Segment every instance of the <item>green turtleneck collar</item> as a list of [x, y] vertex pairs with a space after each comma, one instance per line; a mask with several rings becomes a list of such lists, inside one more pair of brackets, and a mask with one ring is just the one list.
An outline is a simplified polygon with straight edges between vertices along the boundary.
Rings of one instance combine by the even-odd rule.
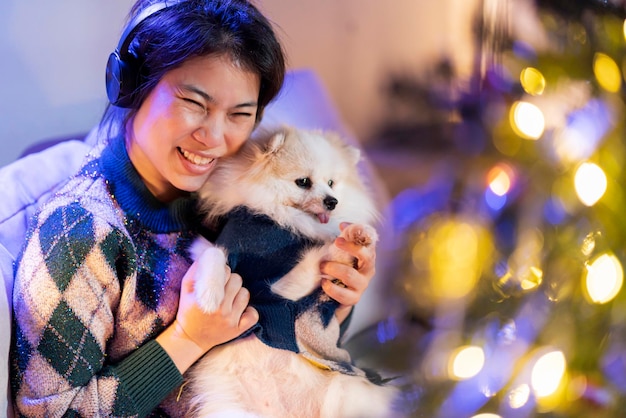
[[165, 233], [189, 230], [196, 228], [195, 200], [192, 196], [182, 197], [167, 203], [159, 201], [148, 189], [131, 162], [126, 149], [123, 137], [118, 137], [111, 140], [103, 151], [98, 163], [100, 170], [106, 179], [111, 193], [129, 219], [136, 220], [155, 233]]

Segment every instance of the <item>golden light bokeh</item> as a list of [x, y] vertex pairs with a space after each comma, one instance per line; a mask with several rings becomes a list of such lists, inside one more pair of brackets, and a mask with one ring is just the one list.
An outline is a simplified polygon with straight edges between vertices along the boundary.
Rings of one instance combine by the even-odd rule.
[[599, 85], [605, 90], [612, 93], [616, 93], [621, 89], [622, 79], [619, 67], [615, 61], [608, 55], [601, 53], [596, 53], [594, 57], [593, 66], [594, 75]]
[[546, 86], [546, 82], [545, 78], [541, 72], [537, 69], [532, 67], [527, 67], [522, 70], [520, 76], [520, 82], [524, 91], [531, 95], [541, 95], [544, 91]]
[[558, 390], [566, 371], [566, 360], [563, 352], [556, 350], [542, 355], [536, 362], [532, 369], [531, 378], [531, 386], [536, 397], [543, 398], [551, 396]]
[[545, 128], [545, 118], [542, 111], [534, 104], [524, 101], [517, 101], [512, 106], [510, 112], [510, 122], [512, 127], [516, 134], [525, 139], [533, 140], [537, 140], [543, 135]]
[[609, 302], [615, 298], [623, 286], [623, 269], [621, 263], [614, 254], [608, 253], [604, 253], [595, 258], [591, 263], [587, 264], [583, 276], [583, 282], [585, 294], [592, 303], [600, 304], [604, 304]]
[[587, 206], [592, 206], [596, 204], [605, 193], [607, 189], [607, 178], [603, 170], [596, 164], [589, 162], [585, 162], [580, 165], [576, 171], [574, 181], [575, 190], [580, 201]]
[[449, 375], [452, 379], [461, 380], [470, 378], [478, 374], [484, 366], [485, 360], [485, 355], [483, 349], [477, 346], [461, 346], [451, 354], [448, 370]]
[[506, 164], [502, 163], [496, 165], [488, 171], [487, 178], [488, 186], [495, 195], [499, 196], [503, 196], [509, 192], [514, 180], [514, 171]]
[[468, 221], [458, 218], [441, 219], [431, 227], [428, 233], [429, 248], [428, 263], [430, 274], [430, 288], [434, 297], [440, 300], [454, 300], [468, 296], [475, 287], [492, 246], [489, 233], [485, 229], [474, 222]]
[[530, 393], [531, 393], [529, 385], [524, 383], [510, 390], [508, 397], [508, 402], [509, 406], [513, 409], [517, 409], [521, 408], [526, 405], [530, 397]]

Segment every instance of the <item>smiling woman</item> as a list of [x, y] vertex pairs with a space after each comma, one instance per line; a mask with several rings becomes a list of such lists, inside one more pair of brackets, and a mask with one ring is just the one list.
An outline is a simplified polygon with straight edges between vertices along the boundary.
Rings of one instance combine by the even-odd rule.
[[244, 69], [235, 63], [230, 56], [211, 56], [193, 58], [165, 75], [148, 96], [134, 118], [126, 141], [130, 159], [149, 189], [159, 200], [170, 201], [184, 193], [198, 190], [210, 174], [216, 159], [233, 154], [249, 137], [255, 125], [260, 83], [258, 74]]
[[[201, 226], [196, 211], [196, 190], [208, 180], [218, 159], [236, 152], [252, 133], [268, 103], [277, 95], [285, 76], [283, 50], [266, 18], [247, 0], [139, 0], [131, 11], [129, 25], [109, 62], [107, 91], [111, 102], [101, 122], [101, 132], [110, 135], [74, 176], [70, 177], [32, 219], [30, 233], [17, 258], [13, 294], [13, 338], [11, 344], [11, 388], [17, 416], [186, 416], [188, 404], [177, 400], [185, 372], [211, 348], [240, 336], [258, 321], [258, 312], [248, 305], [249, 291], [242, 287], [242, 278], [225, 266], [224, 301], [215, 312], [205, 313], [192, 294], [198, 266], [189, 259], [189, 245], [202, 232], [211, 238], [218, 225]], [[331, 260], [320, 266], [320, 271], [354, 287], [325, 286], [324, 291], [338, 302], [337, 317], [344, 319], [359, 299], [374, 273], [375, 248], [359, 249], [336, 240], [335, 245], [360, 261], [360, 271]]]
[[[19, 416], [42, 416], [66, 414], [85, 416], [183, 416], [186, 407], [166, 396], [182, 383], [182, 374], [206, 351], [241, 334], [256, 322], [258, 314], [247, 306], [249, 294], [238, 275], [231, 274], [224, 288], [226, 302], [215, 313], [205, 315], [191, 295], [194, 268], [187, 254], [188, 246], [198, 233], [193, 192], [207, 179], [217, 159], [236, 151], [252, 132], [261, 111], [280, 89], [285, 73], [282, 49], [267, 19], [246, 0], [190, 0], [168, 1], [139, 0], [132, 9], [128, 26], [109, 62], [108, 90], [111, 101], [101, 124], [116, 133], [39, 211], [17, 265], [13, 294], [14, 336], [11, 347], [11, 376], [15, 408]], [[129, 87], [128, 80], [138, 80], [139, 84]]]

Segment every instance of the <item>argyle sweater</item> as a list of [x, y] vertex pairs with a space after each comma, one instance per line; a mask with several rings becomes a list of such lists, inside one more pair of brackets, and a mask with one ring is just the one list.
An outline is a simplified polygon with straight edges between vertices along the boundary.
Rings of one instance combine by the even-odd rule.
[[176, 317], [181, 279], [191, 263], [186, 251], [194, 236], [193, 214], [194, 204], [192, 198], [181, 198], [167, 205], [156, 200], [147, 189], [130, 162], [122, 139], [118, 138], [102, 151], [101, 156], [90, 161], [44, 206], [34, 220], [21, 256], [17, 260], [13, 299], [14, 321], [11, 349], [11, 387], [18, 416], [39, 417], [150, 416], [183, 416], [186, 406], [176, 403], [177, 388], [184, 380], [171, 359], [154, 339]]

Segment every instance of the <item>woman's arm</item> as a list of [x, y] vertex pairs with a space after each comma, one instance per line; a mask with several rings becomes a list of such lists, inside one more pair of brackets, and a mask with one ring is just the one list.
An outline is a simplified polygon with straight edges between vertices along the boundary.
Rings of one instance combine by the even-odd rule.
[[218, 310], [211, 313], [205, 313], [199, 306], [194, 291], [194, 284], [196, 280], [211, 280], [207, 277], [198, 277], [199, 273], [196, 261], [189, 269], [182, 280], [178, 311], [174, 321], [156, 340], [170, 356], [182, 374], [198, 359], [213, 347], [235, 338], [255, 324], [258, 320], [258, 314], [256, 310], [248, 305], [250, 295], [247, 289], [243, 288], [241, 276], [230, 272], [230, 268], [223, 266], [228, 278], [225, 285], [224, 298]]
[[121, 283], [124, 278], [132, 274], [134, 254], [129, 239], [119, 230], [100, 220], [76, 203], [54, 209], [32, 233], [18, 264], [14, 289], [14, 337], [11, 348], [12, 366], [11, 377], [16, 407], [23, 416], [59, 416], [65, 413], [76, 413], [82, 416], [109, 415], [125, 416], [144, 415], [154, 408], [166, 394], [182, 382], [182, 377], [169, 357], [157, 343], [147, 343], [116, 364], [112, 364], [107, 352], [107, 345], [115, 332], [114, 316], [120, 303]]

